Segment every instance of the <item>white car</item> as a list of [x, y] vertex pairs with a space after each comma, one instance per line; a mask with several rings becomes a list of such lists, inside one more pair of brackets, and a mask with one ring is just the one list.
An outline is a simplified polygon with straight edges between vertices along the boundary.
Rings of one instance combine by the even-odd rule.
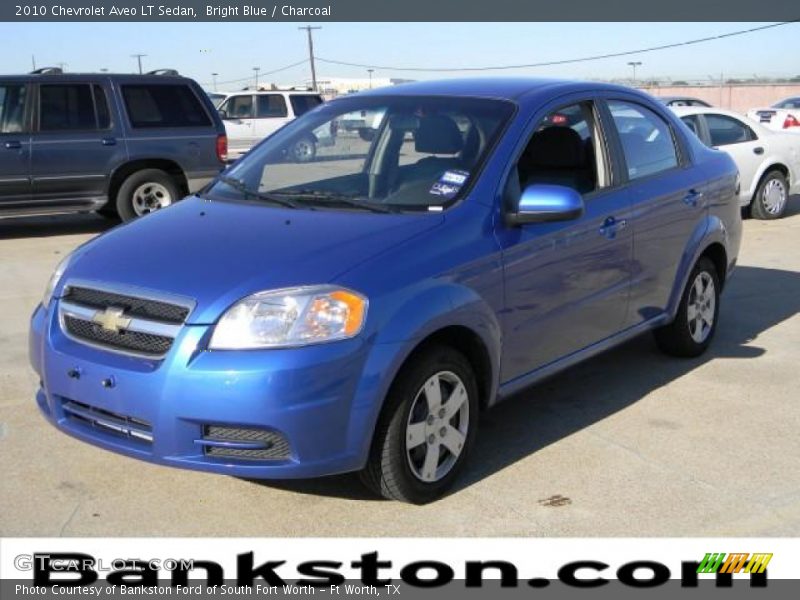
[[789, 195], [800, 193], [800, 138], [795, 136], [770, 130], [735, 112], [715, 108], [695, 107], [676, 107], [672, 109], [691, 130], [708, 146], [727, 152], [738, 166], [740, 178], [740, 202], [753, 217], [761, 219], [773, 219], [781, 217], [785, 211]]
[[800, 133], [800, 97], [791, 97], [780, 101], [767, 108], [758, 108], [748, 111], [747, 116], [751, 119], [770, 129], [780, 131], [791, 133]]
[[[223, 98], [215, 103], [225, 126], [228, 142], [228, 154], [231, 159], [236, 159], [248, 151], [257, 143], [294, 119], [323, 103], [323, 99], [319, 94], [306, 90], [244, 90], [225, 93]], [[318, 145], [327, 145], [332, 141], [333, 131], [314, 131], [315, 138], [298, 140], [290, 150], [290, 159], [299, 162], [306, 162], [314, 159]]]

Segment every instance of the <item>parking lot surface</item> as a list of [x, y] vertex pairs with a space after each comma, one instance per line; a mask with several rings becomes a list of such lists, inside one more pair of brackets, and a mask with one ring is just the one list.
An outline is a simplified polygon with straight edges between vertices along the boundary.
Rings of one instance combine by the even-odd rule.
[[[747, 220], [740, 264], [723, 297], [719, 330], [709, 353], [695, 360], [677, 360], [661, 355], [648, 335], [529, 389], [485, 414], [468, 468], [451, 495], [423, 508], [375, 499], [350, 475], [310, 481], [258, 482], [156, 466], [97, 449], [58, 432], [39, 415], [33, 399], [37, 382], [27, 360], [27, 322], [55, 265], [67, 252], [110, 226], [94, 215], [0, 220], [0, 513], [0, 536], [800, 536], [800, 316], [800, 198], [794, 198], [786, 219], [773, 222]], [[142, 259], [156, 264], [170, 257], [151, 257], [141, 248]]]

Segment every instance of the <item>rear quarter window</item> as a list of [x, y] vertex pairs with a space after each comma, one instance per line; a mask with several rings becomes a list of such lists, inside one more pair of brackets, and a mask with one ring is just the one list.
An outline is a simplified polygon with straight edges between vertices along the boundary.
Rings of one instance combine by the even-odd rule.
[[321, 97], [317, 95], [291, 95], [290, 100], [294, 114], [299, 117], [309, 111], [323, 103], [323, 101]]
[[121, 86], [122, 94], [130, 122], [132, 127], [137, 128], [207, 127], [212, 126], [211, 121], [202, 104], [188, 85], [180, 84], [127, 84]]

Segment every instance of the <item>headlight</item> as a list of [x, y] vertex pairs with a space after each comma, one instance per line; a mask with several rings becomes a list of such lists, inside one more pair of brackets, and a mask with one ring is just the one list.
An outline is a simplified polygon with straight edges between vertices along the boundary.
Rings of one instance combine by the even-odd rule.
[[368, 300], [356, 292], [332, 286], [312, 286], [260, 292], [245, 298], [234, 305], [224, 314], [216, 325], [209, 345], [209, 349], [248, 349], [298, 346], [351, 338], [361, 331], [366, 315]]
[[42, 305], [46, 310], [48, 308], [53, 296], [54, 291], [62, 277], [71, 259], [71, 255], [68, 255], [60, 262], [51, 276], [46, 287], [42, 301]]

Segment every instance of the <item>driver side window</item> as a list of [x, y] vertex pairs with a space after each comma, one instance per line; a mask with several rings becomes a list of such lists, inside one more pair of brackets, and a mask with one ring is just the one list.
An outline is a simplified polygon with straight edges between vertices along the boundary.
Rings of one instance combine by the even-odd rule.
[[521, 191], [533, 184], [549, 184], [569, 187], [584, 195], [606, 186], [604, 155], [599, 141], [598, 126], [592, 102], [581, 102], [557, 109], [546, 116], [532, 136], [518, 161], [517, 168]]
[[239, 96], [235, 96], [226, 101], [220, 108], [220, 110], [224, 111], [229, 118], [236, 119], [247, 119], [253, 117], [253, 99], [251, 95], [243, 95]]

